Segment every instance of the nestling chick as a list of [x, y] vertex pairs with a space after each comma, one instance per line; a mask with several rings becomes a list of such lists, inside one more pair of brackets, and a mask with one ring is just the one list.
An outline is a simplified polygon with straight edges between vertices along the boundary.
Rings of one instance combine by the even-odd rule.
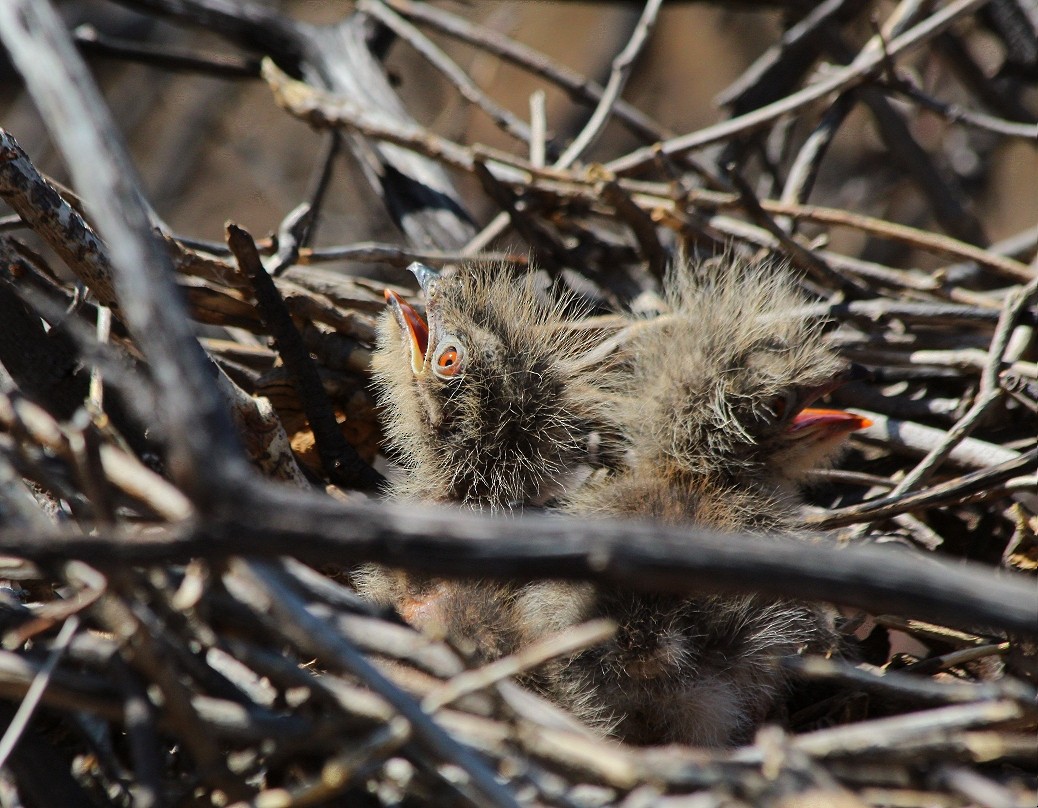
[[810, 471], [831, 461], [841, 451], [847, 434], [868, 425], [867, 419], [845, 411], [812, 408], [810, 404], [842, 384], [850, 374], [847, 365], [825, 346], [820, 324], [801, 315], [805, 304], [786, 271], [773, 267], [746, 267], [726, 261], [670, 273], [668, 288], [669, 313], [634, 327], [626, 349], [633, 358], [619, 414], [630, 443], [627, 473], [608, 479], [604, 486], [591, 486], [571, 499], [572, 510], [649, 515], [671, 521], [693, 521], [723, 528], [778, 528], [791, 526], [800, 501], [800, 488]]
[[[591, 346], [587, 336], [564, 327], [569, 300], [546, 302], [535, 290], [532, 274], [521, 278], [507, 272], [478, 267], [444, 276], [416, 262], [411, 267], [425, 293], [427, 320], [396, 294], [387, 290], [389, 310], [380, 323], [378, 348], [373, 361], [375, 386], [385, 415], [388, 446], [404, 472], [392, 485], [391, 494], [401, 499], [458, 503], [474, 508], [494, 510], [541, 506], [564, 493], [572, 480], [579, 478], [585, 465], [604, 462], [610, 432], [605, 377], [581, 360]], [[412, 625], [450, 636], [461, 644], [470, 644], [479, 658], [493, 658], [514, 648], [515, 631], [509, 616], [513, 594], [510, 588], [491, 584], [447, 582], [367, 567], [354, 576], [358, 591], [371, 599], [395, 606]]]
[[600, 374], [581, 360], [589, 347], [587, 336], [562, 327], [567, 301], [546, 304], [535, 292], [532, 274], [523, 278], [479, 268], [442, 277], [420, 263], [411, 265], [426, 295], [427, 320], [393, 292], [386, 292], [392, 313], [380, 323], [378, 348], [373, 359], [374, 379], [387, 419], [388, 444], [407, 472], [393, 487], [394, 496], [431, 501], [448, 501], [495, 509], [542, 504], [562, 493], [578, 468], [591, 459], [589, 440], [607, 424]]
[[[575, 492], [567, 507], [577, 513], [635, 516], [735, 530], [793, 528], [799, 485], [807, 471], [832, 456], [848, 433], [867, 424], [864, 418], [839, 411], [806, 409], [806, 405], [838, 384], [845, 367], [824, 345], [819, 330], [795, 311], [803, 305], [786, 276], [775, 269], [756, 274], [745, 268], [724, 264], [697, 276], [687, 269], [671, 276], [669, 297], [672, 313], [636, 327], [628, 348], [633, 361], [623, 411], [630, 442], [628, 469]], [[789, 602], [772, 602], [749, 596], [670, 597], [599, 591], [555, 583], [528, 587], [518, 598], [523, 627], [547, 630], [597, 617], [610, 617], [620, 626], [613, 642], [560, 662], [546, 672], [546, 688], [553, 697], [584, 719], [629, 742], [723, 745], [744, 741], [767, 716], [786, 681], [776, 661], [806, 648], [827, 649], [836, 642], [831, 620], [823, 609]]]

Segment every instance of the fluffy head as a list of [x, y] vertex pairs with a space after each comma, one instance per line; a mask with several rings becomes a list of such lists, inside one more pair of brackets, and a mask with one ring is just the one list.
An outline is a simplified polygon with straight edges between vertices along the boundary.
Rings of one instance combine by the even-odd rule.
[[373, 363], [375, 383], [387, 422], [388, 443], [396, 458], [409, 472], [394, 493], [408, 497], [494, 507], [542, 503], [560, 493], [570, 475], [590, 458], [595, 435], [608, 431], [607, 376], [581, 360], [590, 347], [587, 336], [564, 327], [570, 299], [547, 303], [535, 290], [532, 274], [521, 277], [482, 266], [441, 276], [419, 264], [412, 267], [426, 294], [427, 320], [397, 296], [388, 291], [389, 309], [380, 321], [378, 346]]
[[796, 483], [806, 472], [832, 456], [848, 433], [868, 424], [864, 418], [839, 411], [807, 409], [813, 401], [840, 384], [847, 366], [825, 346], [819, 324], [797, 312], [805, 307], [787, 272], [772, 266], [745, 266], [726, 260], [692, 269], [680, 268], [671, 273], [668, 295], [670, 313], [635, 328], [631, 344], [632, 370], [624, 420], [629, 429], [635, 462], [654, 465], [679, 476], [692, 475], [738, 486], [751, 479], [770, 477]]

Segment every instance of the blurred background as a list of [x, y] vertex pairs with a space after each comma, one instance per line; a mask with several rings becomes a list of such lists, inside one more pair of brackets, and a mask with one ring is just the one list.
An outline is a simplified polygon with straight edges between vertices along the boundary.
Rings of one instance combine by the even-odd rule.
[[[154, 208], [178, 235], [221, 241], [225, 221], [233, 219], [258, 235], [273, 232], [286, 213], [304, 199], [323, 154], [323, 136], [277, 108], [265, 83], [251, 78], [220, 78], [147, 66], [84, 49], [128, 141]], [[730, 109], [719, 104], [726, 89], [813, 3], [673, 3], [665, 6], [623, 97], [673, 133], [689, 132], [729, 117]], [[1038, 224], [1038, 159], [1035, 144], [949, 123], [936, 115], [915, 111], [906, 116], [912, 135], [963, 194], [989, 240], [993, 243]], [[539, 50], [555, 62], [604, 84], [612, 59], [628, 41], [641, 9], [638, 3], [496, 2], [440, 3], [440, 7]], [[883, 144], [864, 105], [858, 104], [834, 140], [809, 201], [925, 228], [931, 227], [927, 203]], [[1000, 38], [972, 25], [937, 47], [943, 66], [930, 57], [899, 59], [931, 94], [945, 101], [977, 103], [964, 89], [977, 71], [990, 88], [1007, 88], [1003, 98], [988, 91], [992, 115], [1038, 115], [1038, 64], [1014, 63]], [[385, 62], [392, 81], [410, 113], [421, 123], [454, 140], [523, 152], [524, 146], [500, 131], [481, 110], [467, 103], [406, 41], [391, 41]], [[529, 120], [531, 92], [547, 91], [547, 130], [562, 144], [578, 130], [591, 113], [552, 85], [485, 52], [422, 27], [489, 96], [523, 120]], [[126, 42], [224, 55], [241, 53], [221, 37], [132, 10], [135, 3], [77, 0], [59, 4], [68, 22], [84, 39], [91, 29]], [[374, 199], [349, 153], [343, 149], [321, 217], [318, 246], [370, 240], [402, 243], [402, 236]], [[39, 167], [61, 181], [67, 175], [32, 104], [21, 91], [17, 76], [6, 63], [0, 75], [0, 124], [15, 135]], [[839, 251], [896, 266], [926, 265], [934, 260], [891, 241], [871, 243], [860, 232], [836, 231], [832, 242]], [[894, 3], [845, 3], [858, 15], [841, 29], [844, 43], [855, 54], [874, 31], [869, 21], [886, 19]], [[315, 24], [334, 23], [353, 10], [352, 3], [315, 0], [270, 4], [290, 17]], [[611, 123], [587, 160], [606, 160], [641, 145], [622, 125]], [[480, 225], [496, 211], [472, 178], [453, 177]], [[788, 125], [809, 131], [818, 117], [814, 113]], [[501, 246], [527, 249], [514, 234], [505, 234]], [[768, 192], [767, 179], [761, 174], [759, 193]], [[908, 110], [906, 103], [892, 96], [892, 105]], [[699, 153], [706, 163], [717, 150]]]

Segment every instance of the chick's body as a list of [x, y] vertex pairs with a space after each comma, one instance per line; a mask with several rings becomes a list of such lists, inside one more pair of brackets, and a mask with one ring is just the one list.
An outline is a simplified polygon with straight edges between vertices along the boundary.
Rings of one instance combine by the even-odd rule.
[[[818, 329], [795, 312], [804, 305], [787, 276], [776, 270], [754, 271], [726, 263], [716, 268], [674, 273], [670, 280], [670, 314], [634, 326], [628, 346], [630, 369], [620, 417], [630, 441], [626, 469], [588, 484], [569, 498], [567, 509], [582, 514], [654, 518], [665, 522], [744, 531], [793, 529], [799, 488], [807, 471], [830, 458], [850, 431], [863, 425], [863, 419], [846, 413], [806, 408], [813, 399], [836, 385], [845, 368], [824, 345]], [[555, 698], [586, 720], [629, 742], [723, 745], [744, 741], [767, 715], [787, 682], [778, 660], [806, 649], [826, 650], [837, 641], [830, 616], [824, 608], [747, 596], [666, 597], [545, 583], [527, 590], [518, 603], [529, 627], [561, 601], [568, 621], [610, 616], [619, 626], [613, 642], [556, 663], [545, 679]]]
[[[494, 509], [542, 503], [560, 496], [567, 510], [581, 514], [654, 518], [667, 522], [743, 531], [791, 527], [802, 473], [828, 456], [858, 421], [844, 413], [804, 409], [806, 403], [833, 384], [842, 366], [822, 345], [818, 331], [790, 312], [802, 303], [782, 275], [718, 270], [701, 275], [675, 274], [671, 281], [670, 314], [631, 326], [625, 365], [589, 362], [587, 341], [562, 327], [561, 309], [540, 303], [528, 282], [479, 272], [438, 279], [418, 273], [428, 299], [429, 326], [402, 301], [392, 300], [393, 315], [383, 320], [375, 368], [390, 444], [406, 469], [392, 491], [398, 496]], [[832, 622], [820, 608], [747, 596], [660, 596], [553, 581], [519, 586], [432, 580], [370, 568], [357, 579], [362, 594], [395, 605], [410, 623], [446, 635], [485, 661], [594, 617], [610, 617], [619, 626], [613, 641], [548, 664], [527, 681], [601, 731], [635, 744], [682, 742], [717, 746], [743, 741], [767, 715], [786, 682], [777, 661], [806, 647], [825, 648], [833, 642]], [[602, 469], [584, 486], [571, 485], [578, 467], [590, 463], [589, 438], [597, 433], [612, 447], [614, 424], [621, 425], [627, 447], [623, 465]]]
[[[603, 461], [602, 437], [611, 434], [606, 380], [582, 361], [590, 346], [586, 334], [564, 327], [569, 300], [547, 301], [534, 287], [534, 278], [479, 267], [441, 276], [420, 265], [412, 267], [426, 294], [427, 322], [410, 306], [389, 292], [390, 309], [380, 323], [378, 348], [373, 359], [374, 379], [385, 417], [388, 447], [402, 468], [389, 493], [400, 499], [450, 503], [496, 511], [542, 505], [563, 493], [587, 465]], [[492, 659], [515, 650], [520, 635], [514, 605], [518, 588], [489, 582], [449, 582], [367, 566], [353, 577], [362, 595], [397, 608], [412, 625], [449, 637], [479, 659]]]

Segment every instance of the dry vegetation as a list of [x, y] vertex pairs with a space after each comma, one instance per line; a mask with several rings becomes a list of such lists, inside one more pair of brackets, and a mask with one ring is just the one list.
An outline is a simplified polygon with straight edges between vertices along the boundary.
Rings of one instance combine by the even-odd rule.
[[[0, 806], [373, 805], [1032, 806], [1036, 789], [1037, 465], [1038, 15], [1029, 1], [730, 3], [724, 13], [703, 6], [496, 4], [471, 7], [403, 0], [274, 6], [213, 0], [143, 0], [63, 4], [66, 21], [95, 23], [68, 33], [44, 0], [3, 0], [0, 35], [9, 55], [0, 107], [0, 379], [0, 724]], [[873, 371], [834, 399], [872, 418], [839, 469], [818, 474], [806, 525], [831, 531], [838, 549], [635, 524], [596, 524], [537, 516], [505, 520], [379, 501], [380, 431], [366, 376], [385, 285], [413, 297], [407, 263], [528, 262], [587, 299], [598, 315], [579, 327], [607, 328], [611, 312], [651, 305], [668, 260], [680, 248], [691, 254], [776, 252], [801, 270], [803, 290], [842, 353]], [[509, 677], [603, 638], [608, 626], [586, 625], [483, 668], [469, 669], [464, 653], [370, 609], [340, 582], [339, 570], [370, 559], [454, 575], [582, 578], [672, 593], [714, 588], [829, 600], [844, 607], [846, 658], [789, 660], [798, 677], [784, 720], [741, 749], [626, 748], [592, 736]]]

